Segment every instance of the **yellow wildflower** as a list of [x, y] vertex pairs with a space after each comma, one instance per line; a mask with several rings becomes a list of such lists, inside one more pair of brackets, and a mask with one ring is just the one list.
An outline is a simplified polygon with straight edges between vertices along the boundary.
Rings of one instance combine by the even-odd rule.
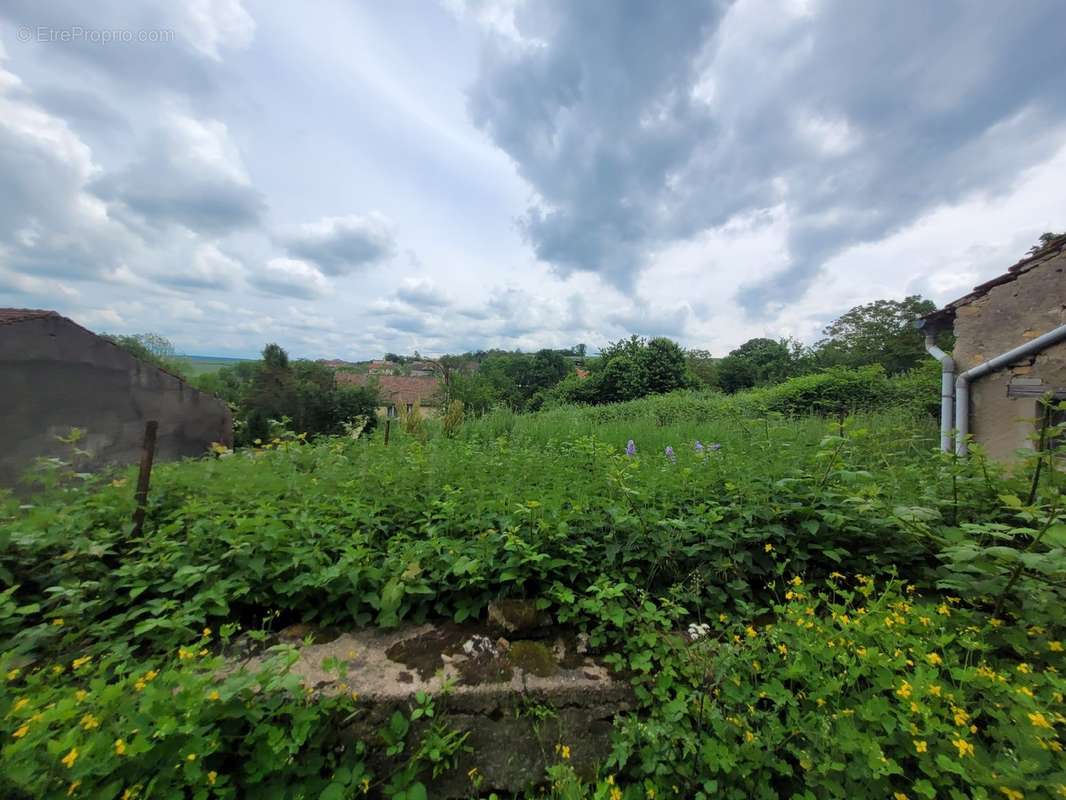
[[15, 703], [12, 708], [12, 712], [16, 712], [18, 711], [29, 703], [29, 699], [25, 697], [20, 697], [22, 698], [17, 699]]
[[146, 682], [142, 679], [138, 679], [134, 685], [135, 690], [139, 692], [144, 690], [146, 686]]
[[216, 690], [214, 690], [209, 693], [208, 698], [211, 701], [220, 701], [220, 693]]
[[970, 718], [966, 711], [958, 707], [952, 707], [955, 724], [959, 726], [966, 725]]
[[1050, 729], [1053, 727], [1042, 713], [1036, 712], [1038, 713], [1029, 713], [1028, 717], [1031, 723], [1036, 727]]
[[117, 739], [114, 743], [114, 748], [116, 755], [123, 756], [126, 752], [126, 744], [124, 739]]
[[210, 786], [216, 783], [218, 773], [213, 770], [207, 773], [207, 780]]
[[779, 644], [777, 648], [781, 655], [787, 655], [788, 649], [785, 644]]
[[752, 625], [748, 625], [745, 630], [746, 635], [750, 638], [754, 638], [758, 635], [756, 630]]
[[645, 792], [646, 800], [654, 800], [658, 796], [654, 787], [648, 787]]
[[908, 796], [904, 793], [900, 792], [895, 792], [893, 795], [893, 800], [909, 800]]
[[924, 626], [930, 626], [931, 622], [930, 618], [925, 616], [919, 616], [919, 623]]
[[803, 581], [799, 576], [795, 576], [790, 582], [792, 586], [797, 587], [802, 585]]
[[952, 744], [957, 748], [959, 757], [970, 756], [974, 755], [974, 748], [972, 744], [963, 739], [959, 738], [952, 741]]
[[187, 762], [192, 762], [196, 760], [197, 756], [196, 753], [189, 753], [186, 757]]
[[83, 666], [91, 661], [92, 656], [86, 656], [74, 659], [72, 663], [72, 668], [76, 670]]
[[23, 737], [28, 734], [29, 730], [29, 725], [24, 724], [16, 730], [13, 734], [13, 738], [19, 739]]
[[1062, 641], [1055, 640], [1048, 643], [1048, 650], [1054, 652], [1063, 652], [1064, 648]]
[[927, 742], [924, 740], [914, 740], [914, 745], [917, 753], [923, 753], [927, 752]]
[[999, 787], [999, 791], [1009, 800], [1024, 800], [1024, 794], [1020, 791], [1007, 787]]
[[369, 779], [364, 777], [360, 783], [360, 787], [364, 795], [369, 792], [370, 784]]
[[63, 626], [64, 624], [64, 619], [62, 618], [57, 618], [53, 619], [51, 624], [54, 626]]
[[936, 610], [939, 615], [946, 616], [950, 616], [951, 612], [950, 608], [946, 604], [942, 604], [938, 606]]
[[769, 553], [773, 551], [773, 545], [770, 543], [766, 543], [764, 546], [764, 552]]
[[67, 796], [71, 796], [78, 789], [81, 784], [81, 780], [80, 779], [71, 783], [68, 788]]
[[942, 688], [940, 685], [934, 684], [929, 686], [929, 690], [930, 694], [936, 697], [941, 696]]
[[932, 652], [926, 656], [926, 660], [932, 665], [939, 665], [943, 663], [940, 655], [936, 652]]
[[825, 699], [820, 697], [816, 699], [816, 704], [820, 707], [824, 706], [826, 703]]
[[88, 695], [88, 691], [82, 689], [78, 689], [75, 693], [75, 697], [78, 702], [83, 702]]
[[204, 638], [209, 638], [212, 634], [212, 629], [208, 627], [205, 627], [202, 632], [203, 639]]
[[1023, 674], [1028, 674], [1032, 672], [1031, 667], [1027, 663], [1023, 662], [1016, 666], [1017, 671]]
[[610, 794], [610, 800], [622, 800], [622, 793], [618, 787], [612, 787]]
[[85, 714], [81, 719], [80, 723], [87, 732], [99, 727], [99, 720], [91, 714]]
[[78, 757], [79, 753], [78, 748], [74, 746], [61, 761], [68, 769], [72, 768]]
[[912, 690], [911, 686], [908, 681], [903, 681], [901, 686], [896, 692], [897, 695], [903, 698], [910, 698]]
[[560, 755], [562, 759], [569, 760], [571, 755], [571, 750], [569, 746], [562, 744], [556, 744], [556, 752]]
[[19, 669], [16, 668], [9, 671], [6, 675], [7, 681], [15, 681], [20, 673]]
[[989, 619], [989, 623], [993, 628], [997, 628], [1003, 626], [1003, 620], [994, 617]]

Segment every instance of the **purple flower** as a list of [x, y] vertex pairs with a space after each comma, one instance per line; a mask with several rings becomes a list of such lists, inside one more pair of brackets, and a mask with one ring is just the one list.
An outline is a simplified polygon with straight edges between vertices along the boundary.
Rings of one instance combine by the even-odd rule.
[[703, 453], [705, 449], [703, 444], [697, 439], [695, 443], [695, 448], [694, 448], [697, 453]]
[[631, 457], [636, 455], [636, 447], [634, 441], [631, 439], [629, 439], [626, 448], [626, 455]]
[[665, 449], [665, 455], [672, 463], [676, 463], [676, 456], [672, 447], [673, 446], [667, 446]]

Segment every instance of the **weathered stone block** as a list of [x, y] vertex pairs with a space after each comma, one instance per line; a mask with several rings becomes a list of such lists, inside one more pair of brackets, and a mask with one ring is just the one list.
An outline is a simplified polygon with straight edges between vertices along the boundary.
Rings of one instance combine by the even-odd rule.
[[[476, 767], [481, 780], [480, 792], [519, 792], [544, 781], [546, 767], [560, 759], [555, 745], [567, 745], [573, 767], [589, 777], [609, 753], [614, 716], [634, 706], [630, 685], [613, 677], [605, 665], [585, 653], [582, 638], [557, 629], [543, 639], [510, 641], [494, 636], [495, 629], [484, 625], [441, 623], [386, 630], [374, 629], [324, 635], [321, 641], [306, 645], [293, 636], [278, 638], [297, 645], [300, 656], [292, 669], [304, 685], [321, 694], [357, 692], [363, 713], [349, 724], [351, 737], [372, 741], [395, 710], [409, 710], [418, 691], [432, 694], [451, 728], [469, 733], [465, 751], [454, 770], [435, 779], [428, 775], [422, 777], [433, 797], [466, 797], [473, 793], [468, 771]], [[390, 773], [397, 765], [379, 754], [373, 765], [378, 775]], [[422, 721], [412, 729], [416, 738], [427, 728]], [[325, 664], [343, 664], [343, 677]], [[262, 659], [263, 655], [253, 657], [250, 666]], [[314, 633], [301, 627], [300, 636]]]

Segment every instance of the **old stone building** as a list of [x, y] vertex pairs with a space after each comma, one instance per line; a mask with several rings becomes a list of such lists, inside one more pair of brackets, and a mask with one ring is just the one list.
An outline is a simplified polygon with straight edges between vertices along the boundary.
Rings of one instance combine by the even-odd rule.
[[944, 329], [954, 329], [955, 347], [944, 368], [953, 367], [953, 381], [946, 379], [943, 402], [955, 412], [946, 414], [945, 424], [954, 428], [956, 453], [966, 453], [965, 433], [969, 433], [995, 460], [1010, 461], [1017, 457], [1019, 449], [1030, 448], [1044, 412], [1039, 399], [1047, 395], [1066, 400], [1066, 236], [1059, 236], [997, 277], [975, 288], [972, 292], [920, 320], [919, 325], [931, 338]]
[[112, 464], [129, 464], [139, 460], [147, 420], [158, 420], [156, 459], [161, 460], [203, 455], [213, 442], [232, 445], [232, 417], [224, 401], [196, 390], [176, 376], [136, 358], [123, 349], [51, 310], [0, 309], [0, 486], [14, 487], [39, 456], [70, 460], [72, 447], [56, 439], [79, 427], [86, 433], [77, 446], [91, 455], [79, 456], [78, 470], [88, 471]]

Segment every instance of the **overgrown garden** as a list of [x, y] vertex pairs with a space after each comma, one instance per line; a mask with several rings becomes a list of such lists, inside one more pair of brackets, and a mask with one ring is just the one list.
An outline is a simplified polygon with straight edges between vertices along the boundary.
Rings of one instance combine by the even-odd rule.
[[[747, 797], [1066, 798], [1063, 620], [1066, 544], [1061, 471], [1055, 450], [1044, 450], [1008, 475], [976, 454], [966, 462], [935, 452], [936, 427], [918, 394], [878, 373], [867, 375], [869, 402], [839, 403], [851, 372], [733, 397], [683, 392], [614, 405], [554, 409], [530, 416], [495, 411], [445, 433], [429, 422], [410, 435], [396, 429], [387, 449], [381, 436], [297, 438], [156, 469], [143, 536], [130, 537], [133, 472], [92, 479], [57, 474], [54, 487], [33, 498], [6, 498], [0, 508], [0, 670], [0, 794], [12, 797], [432, 797], [432, 760], [418, 742], [389, 734], [352, 744], [338, 734], [361, 709], [359, 698], [308, 693], [286, 669], [292, 655], [279, 647], [272, 665], [257, 674], [220, 670], [227, 647], [241, 632], [262, 638], [297, 621], [322, 626], [394, 626], [411, 620], [480, 618], [494, 597], [525, 597], [589, 634], [591, 646], [633, 684], [640, 708], [616, 720], [613, 753], [591, 780], [577, 777], [562, 743], [539, 794], [572, 798]], [[376, 775], [366, 754], [393, 746], [412, 756], [403, 771]], [[817, 415], [793, 415], [795, 398], [831, 397]]]

